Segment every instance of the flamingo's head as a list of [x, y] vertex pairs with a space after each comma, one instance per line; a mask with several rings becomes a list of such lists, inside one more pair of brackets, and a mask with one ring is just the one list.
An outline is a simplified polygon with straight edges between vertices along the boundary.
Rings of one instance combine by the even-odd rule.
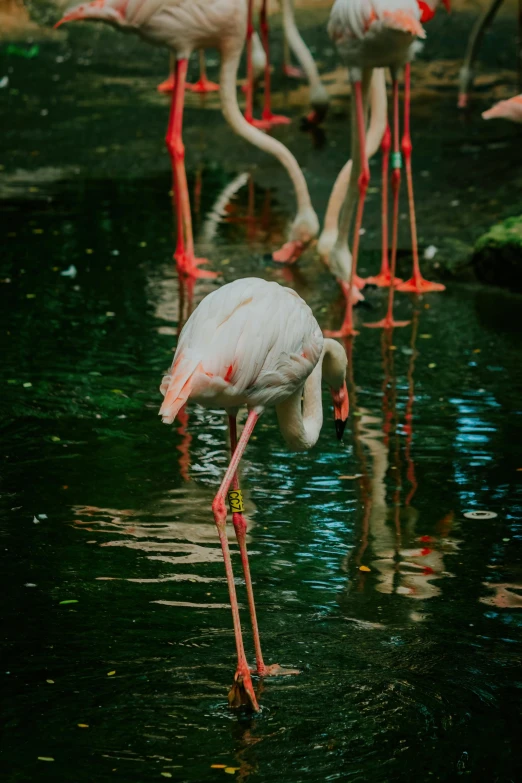
[[327, 338], [324, 342], [322, 370], [324, 379], [329, 386], [333, 402], [335, 426], [337, 438], [341, 441], [349, 414], [349, 398], [346, 383], [347, 361], [347, 356], [345, 350], [337, 341]]
[[336, 435], [338, 440], [342, 439], [349, 413], [349, 400], [346, 382], [343, 382], [342, 386], [338, 389], [331, 389], [334, 409], [334, 416]]
[[55, 29], [66, 23], [74, 21], [102, 21], [120, 27], [128, 25], [125, 15], [127, 0], [92, 0], [94, 2], [82, 3], [69, 9], [62, 18], [54, 26]]

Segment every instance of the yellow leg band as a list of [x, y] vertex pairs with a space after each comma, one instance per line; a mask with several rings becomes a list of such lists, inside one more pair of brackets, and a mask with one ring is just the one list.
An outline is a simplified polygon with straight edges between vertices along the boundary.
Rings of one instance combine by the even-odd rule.
[[230, 509], [232, 513], [240, 513], [244, 511], [243, 498], [242, 493], [240, 489], [234, 489], [228, 491], [228, 498]]

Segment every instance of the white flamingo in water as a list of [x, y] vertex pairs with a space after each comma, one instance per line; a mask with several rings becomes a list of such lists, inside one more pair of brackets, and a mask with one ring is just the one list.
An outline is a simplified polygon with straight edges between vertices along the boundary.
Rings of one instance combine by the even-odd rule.
[[[336, 0], [331, 12], [328, 31], [349, 71], [353, 89], [352, 108], [352, 168], [347, 195], [341, 212], [338, 237], [330, 253], [330, 269], [343, 284], [346, 297], [346, 310], [342, 328], [331, 336], [350, 336], [355, 334], [352, 311], [354, 282], [358, 282], [356, 272], [364, 204], [370, 177], [366, 149], [365, 131], [368, 95], [373, 68], [389, 67], [392, 71], [393, 87], [393, 160], [400, 158], [398, 131], [398, 69], [406, 65], [405, 100], [405, 136], [408, 140], [408, 145], [403, 144], [407, 172], [414, 259], [416, 251], [415, 221], [411, 175], [411, 142], [409, 138], [409, 61], [416, 38], [425, 36], [420, 20], [420, 10], [415, 0]], [[356, 202], [357, 206], [351, 258], [348, 246], [348, 236]], [[394, 218], [398, 203], [398, 181], [394, 191]], [[392, 240], [392, 279], [395, 275], [393, 246], [396, 235]]]
[[[322, 425], [323, 417], [321, 385], [322, 376], [332, 392], [337, 438], [341, 439], [348, 415], [348, 397], [345, 380], [347, 365], [346, 352], [336, 341], [325, 339], [309, 307], [293, 290], [256, 278], [246, 278], [225, 285], [204, 298], [182, 329], [170, 373], [163, 379], [161, 390], [165, 397], [159, 413], [165, 423], [171, 423], [185, 403], [191, 400], [212, 408], [223, 408], [228, 415], [232, 457], [220, 487], [211, 505], [222, 548], [232, 611], [238, 662], [233, 686], [229, 694], [229, 703], [233, 706], [244, 704], [258, 710], [244, 648], [234, 579], [226, 530], [226, 500], [228, 495], [234, 527], [240, 550], [253, 631], [257, 666], [256, 673], [262, 676], [295, 673], [275, 665], [266, 667], [262, 655], [245, 539], [246, 528], [238, 479], [238, 467], [256, 423], [266, 408], [275, 407], [282, 436], [293, 451], [309, 449], [317, 442]], [[248, 407], [248, 417], [238, 441], [236, 430], [236, 418], [239, 407]]]
[[193, 50], [216, 46], [221, 53], [220, 90], [223, 114], [234, 130], [253, 145], [275, 156], [286, 169], [294, 185], [298, 210], [290, 231], [289, 241], [273, 255], [275, 260], [284, 261], [298, 257], [318, 232], [319, 223], [311, 202], [305, 178], [294, 156], [283, 144], [250, 125], [243, 117], [238, 105], [236, 91], [237, 70], [246, 34], [247, 6], [244, 0], [142, 0], [96, 0], [70, 8], [55, 27], [67, 22], [82, 20], [101, 21], [128, 32], [135, 32], [149, 42], [170, 48], [176, 58], [176, 87], [172, 93], [172, 102], [166, 140], [171, 157], [177, 220], [177, 245], [175, 256], [179, 271], [184, 275], [193, 277], [214, 276], [211, 272], [199, 270], [198, 265], [206, 260], [195, 258], [190, 203], [185, 171], [182, 132], [184, 97], [188, 60]]

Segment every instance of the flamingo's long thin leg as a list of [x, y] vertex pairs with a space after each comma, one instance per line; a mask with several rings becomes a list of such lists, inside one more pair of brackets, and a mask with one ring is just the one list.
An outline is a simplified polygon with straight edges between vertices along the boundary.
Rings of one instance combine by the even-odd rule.
[[[247, 522], [241, 512], [232, 513], [232, 519], [240, 551], [245, 581], [254, 640], [257, 669], [256, 673], [262, 676], [285, 674], [297, 674], [297, 670], [285, 670], [277, 664], [267, 667], [263, 660], [252, 585], [246, 541]], [[232, 455], [236, 452], [237, 442], [236, 415], [229, 415], [230, 442]], [[233, 490], [239, 490], [239, 481], [237, 471], [233, 477], [231, 485]]]
[[286, 116], [273, 114], [271, 108], [271, 85], [270, 62], [269, 29], [267, 15], [267, 6], [268, 0], [262, 0], [262, 4], [260, 14], [260, 28], [263, 46], [266, 54], [264, 94], [264, 107], [262, 113], [262, 122], [270, 126], [278, 124], [288, 124], [292, 121]]
[[413, 274], [409, 280], [397, 286], [398, 291], [415, 293], [419, 294], [427, 292], [437, 292], [445, 290], [445, 286], [439, 283], [434, 283], [426, 280], [421, 276], [418, 254], [418, 248], [413, 186], [411, 157], [412, 153], [412, 146], [410, 132], [410, 88], [411, 72], [410, 63], [406, 63], [404, 70], [404, 128], [401, 146], [405, 164], [408, 195], [410, 224], [412, 244], [413, 266]]
[[233, 684], [228, 699], [231, 706], [249, 705], [255, 711], [259, 710], [251, 679], [250, 670], [247, 663], [244, 648], [234, 578], [226, 529], [227, 510], [226, 505], [226, 496], [236, 474], [241, 459], [259, 416], [256, 411], [250, 410], [248, 417], [220, 487], [213, 501], [212, 509], [222, 548], [232, 612], [238, 662]]
[[218, 84], [207, 79], [206, 70], [205, 53], [203, 49], [199, 49], [200, 79], [195, 83], [191, 84], [187, 83], [185, 88], [196, 93], [206, 93], [219, 91], [219, 84]]
[[[376, 285], [380, 287], [389, 287], [391, 280], [389, 257], [388, 205], [389, 163], [391, 144], [391, 131], [388, 123], [381, 143], [382, 165], [382, 196], [381, 209], [382, 221], [381, 219], [382, 233], [381, 268], [378, 275], [367, 278], [366, 283], [372, 285]], [[399, 278], [395, 277], [394, 284], [402, 282]]]
[[[340, 330], [332, 332], [324, 332], [331, 337], [344, 337], [358, 334], [353, 325], [353, 287], [357, 272], [357, 264], [359, 251], [360, 235], [365, 199], [370, 179], [370, 174], [366, 152], [365, 131], [365, 99], [363, 101], [362, 74], [360, 69], [352, 68], [350, 75], [352, 80], [354, 96], [352, 100], [352, 159], [355, 163], [357, 152], [360, 157], [360, 171], [358, 179], [358, 189], [359, 193], [352, 247], [352, 262], [349, 282], [344, 281], [343, 290], [346, 300], [345, 315]], [[365, 93], [367, 94], [369, 80], [365, 77]], [[354, 168], [352, 168], [352, 177], [354, 174]]]
[[247, 72], [246, 95], [246, 103], [244, 116], [248, 123], [253, 123], [253, 103], [254, 81], [254, 75], [252, 57], [252, 38], [254, 33], [253, 20], [253, 0], [248, 0], [247, 15], [246, 53]]
[[217, 277], [216, 273], [201, 270], [197, 268], [197, 263], [205, 263], [206, 259], [195, 259], [194, 250], [190, 204], [184, 161], [184, 147], [182, 139], [183, 112], [185, 84], [188, 62], [187, 58], [176, 61], [176, 74], [166, 138], [166, 142], [171, 158], [173, 174], [173, 189], [177, 221], [177, 245], [174, 255], [179, 273], [184, 276], [199, 277]]
[[[393, 95], [392, 103], [393, 119], [393, 142], [392, 175], [393, 210], [391, 263], [390, 272], [390, 280], [398, 280], [395, 276], [397, 251], [399, 198], [401, 175], [401, 154], [399, 148], [399, 91], [397, 74], [395, 68], [392, 73]], [[389, 284], [388, 307], [385, 318], [377, 322], [363, 324], [367, 327], [390, 329], [408, 325], [409, 321], [393, 321], [394, 285]]]
[[169, 75], [166, 80], [165, 80], [157, 86], [157, 91], [164, 93], [168, 93], [173, 91], [175, 83], [175, 66], [176, 60], [175, 55], [171, 52], [169, 55]]

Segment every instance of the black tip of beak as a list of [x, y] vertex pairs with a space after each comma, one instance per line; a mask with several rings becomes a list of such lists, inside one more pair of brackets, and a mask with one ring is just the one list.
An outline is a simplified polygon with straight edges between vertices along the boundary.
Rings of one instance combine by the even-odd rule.
[[347, 421], [348, 420], [335, 419], [335, 426], [337, 439], [340, 440], [342, 439]]

